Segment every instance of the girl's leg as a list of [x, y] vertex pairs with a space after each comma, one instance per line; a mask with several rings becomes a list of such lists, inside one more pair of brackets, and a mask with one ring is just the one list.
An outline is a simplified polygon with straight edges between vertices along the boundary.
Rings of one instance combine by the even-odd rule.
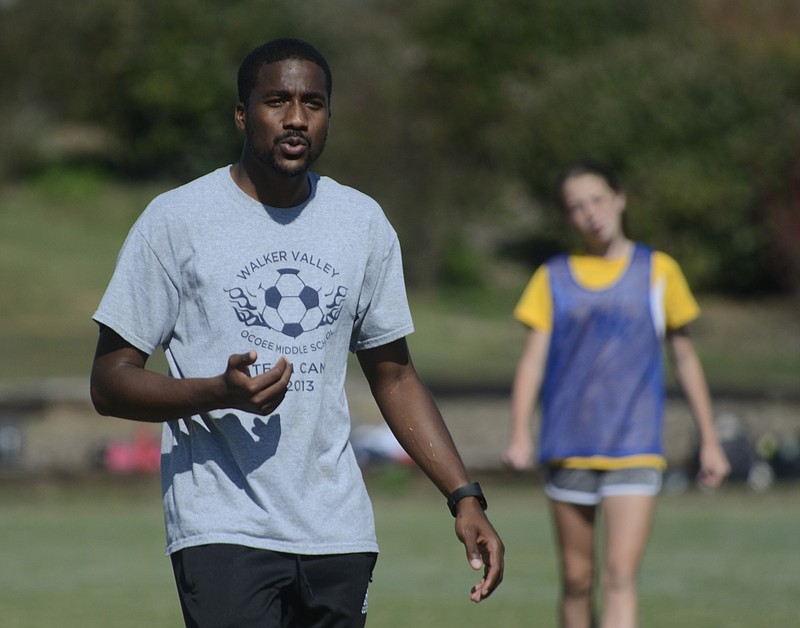
[[652, 527], [656, 498], [652, 496], [638, 495], [620, 495], [606, 497], [602, 502], [605, 524], [605, 554], [602, 577], [603, 599], [602, 628], [635, 628], [637, 624], [638, 605], [637, 582], [638, 572]]
[[592, 598], [594, 574], [594, 531], [596, 507], [573, 504], [551, 500], [561, 571], [560, 619], [562, 628], [592, 628], [594, 624], [594, 611]]

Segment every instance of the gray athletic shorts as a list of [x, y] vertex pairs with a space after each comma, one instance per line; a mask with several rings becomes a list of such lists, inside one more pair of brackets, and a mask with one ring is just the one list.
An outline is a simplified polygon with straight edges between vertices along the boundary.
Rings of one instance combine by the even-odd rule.
[[639, 495], [654, 496], [659, 493], [662, 483], [662, 472], [656, 468], [640, 467], [603, 471], [587, 469], [573, 469], [547, 465], [544, 470], [545, 494], [552, 500], [582, 505], [597, 505], [606, 497], [624, 495]]

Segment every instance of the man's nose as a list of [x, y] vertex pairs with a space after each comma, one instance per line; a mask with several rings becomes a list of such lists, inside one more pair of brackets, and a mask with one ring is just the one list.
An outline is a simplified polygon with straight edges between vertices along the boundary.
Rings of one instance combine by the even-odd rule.
[[286, 110], [286, 115], [284, 119], [284, 126], [288, 128], [307, 128], [308, 122], [307, 113], [301, 102], [292, 102]]

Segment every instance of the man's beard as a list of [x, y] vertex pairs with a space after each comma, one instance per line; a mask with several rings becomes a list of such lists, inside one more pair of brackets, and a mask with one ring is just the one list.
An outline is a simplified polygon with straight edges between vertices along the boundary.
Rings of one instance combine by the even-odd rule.
[[[263, 148], [252, 136], [248, 136], [248, 143], [253, 156], [260, 162], [268, 167], [274, 172], [287, 178], [293, 178], [305, 176], [313, 164], [322, 152], [327, 138], [327, 133], [322, 139], [321, 145], [315, 154], [311, 138], [299, 132], [288, 132], [274, 140], [273, 145], [268, 149]], [[291, 137], [301, 137], [307, 146], [306, 156], [301, 160], [294, 160], [287, 162], [292, 166], [287, 168], [285, 163], [279, 163], [277, 158], [280, 142]]]

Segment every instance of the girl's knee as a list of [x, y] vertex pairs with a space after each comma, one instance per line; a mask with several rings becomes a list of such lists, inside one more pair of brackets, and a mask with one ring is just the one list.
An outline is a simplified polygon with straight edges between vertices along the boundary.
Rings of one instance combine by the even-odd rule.
[[605, 590], [613, 590], [617, 591], [626, 590], [631, 590], [636, 588], [638, 576], [637, 570], [625, 567], [605, 566], [602, 577], [602, 585]]
[[591, 571], [583, 571], [580, 573], [565, 574], [562, 580], [562, 592], [564, 598], [574, 599], [591, 597], [594, 585], [594, 577]]

